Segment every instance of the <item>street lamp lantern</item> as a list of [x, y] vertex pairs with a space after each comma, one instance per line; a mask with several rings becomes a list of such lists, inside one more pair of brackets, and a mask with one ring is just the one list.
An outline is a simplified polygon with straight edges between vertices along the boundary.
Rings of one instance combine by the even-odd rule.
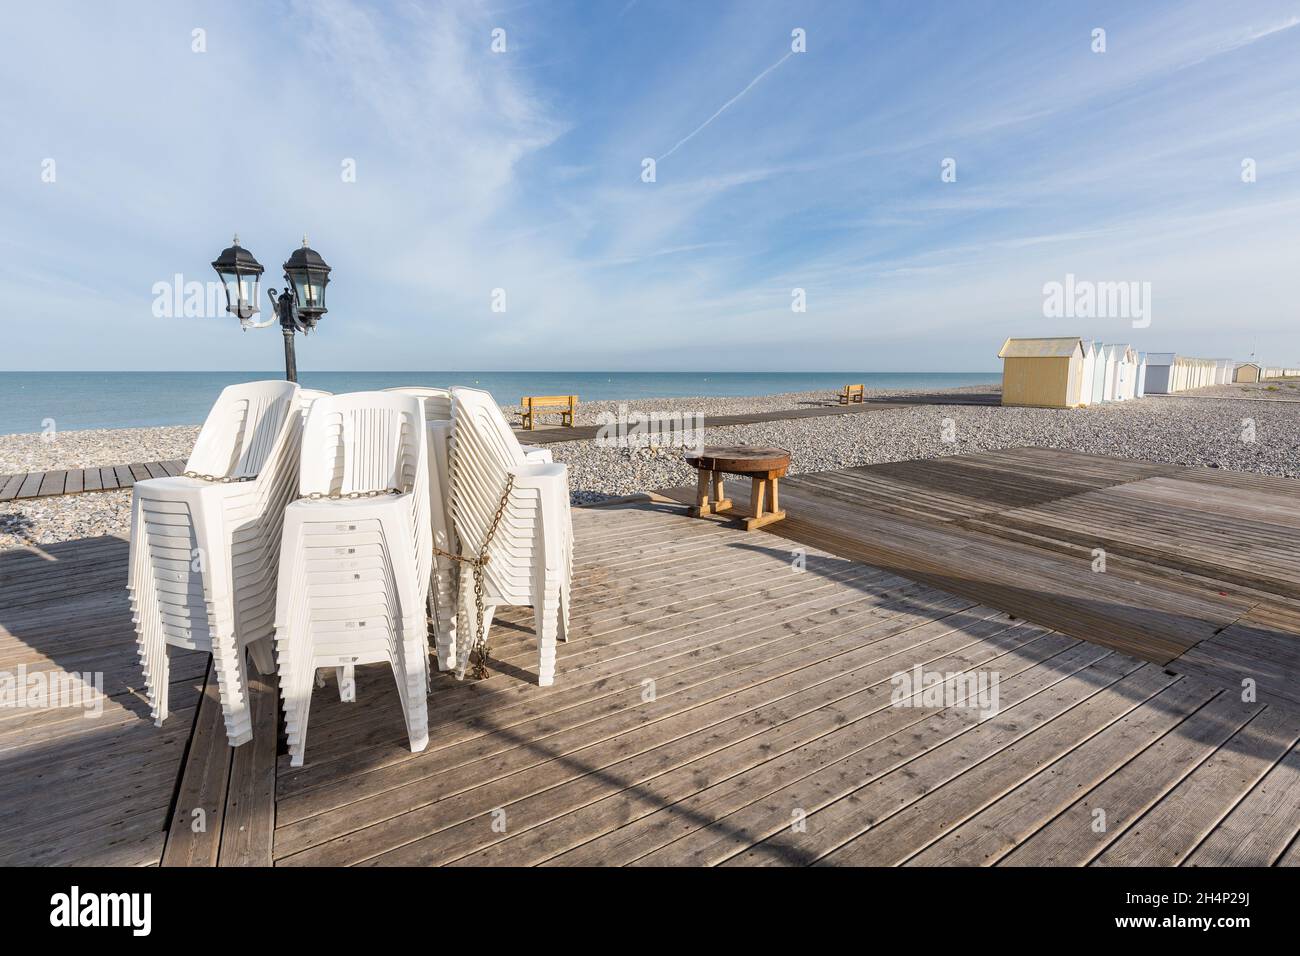
[[247, 328], [252, 318], [258, 313], [259, 285], [264, 268], [249, 251], [241, 247], [237, 233], [230, 247], [226, 248], [211, 264], [222, 280], [227, 302], [227, 311], [239, 317], [242, 327]]
[[268, 289], [273, 317], [263, 322], [252, 321], [259, 311], [257, 303], [260, 279], [264, 269], [251, 253], [240, 246], [237, 234], [232, 246], [224, 250], [212, 265], [222, 279], [227, 299], [227, 311], [238, 316], [243, 329], [268, 327], [278, 321], [284, 337], [286, 380], [297, 382], [294, 335], [298, 332], [308, 333], [325, 313], [325, 290], [331, 270], [319, 253], [309, 247], [305, 236], [301, 248], [295, 250], [283, 264], [285, 284], [283, 291]]
[[307, 239], [304, 235], [302, 247], [294, 251], [283, 265], [285, 275], [293, 290], [295, 307], [300, 321], [305, 327], [304, 331], [310, 331], [325, 312], [325, 290], [331, 270], [319, 253], [309, 247]]

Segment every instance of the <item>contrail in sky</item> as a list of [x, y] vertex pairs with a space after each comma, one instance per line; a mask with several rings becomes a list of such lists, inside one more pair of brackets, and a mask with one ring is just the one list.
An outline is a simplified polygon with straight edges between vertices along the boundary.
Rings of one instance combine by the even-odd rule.
[[683, 145], [712, 123], [716, 118], [742, 97], [764, 77], [784, 63], [795, 52], [791, 50], [781, 57], [778, 61], [762, 71], [738, 93], [725, 103], [713, 114], [689, 134], [679, 141], [669, 150], [657, 159], [656, 162], [661, 161], [674, 153]]

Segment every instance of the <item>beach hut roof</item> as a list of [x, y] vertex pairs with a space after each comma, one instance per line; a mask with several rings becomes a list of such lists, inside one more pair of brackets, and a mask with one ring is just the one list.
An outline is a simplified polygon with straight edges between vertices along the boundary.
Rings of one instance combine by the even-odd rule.
[[1261, 367], [1258, 363], [1247, 362], [1245, 363], [1236, 363], [1234, 368], [1251, 367], [1258, 369], [1261, 369]]
[[1008, 338], [998, 353], [999, 358], [1016, 357], [1067, 357], [1077, 353], [1082, 353], [1082, 340], [1078, 337], [1060, 337], [1056, 338]]
[[1176, 358], [1176, 353], [1166, 353], [1150, 352], [1147, 356], [1147, 362], [1149, 366], [1161, 366], [1172, 365]]

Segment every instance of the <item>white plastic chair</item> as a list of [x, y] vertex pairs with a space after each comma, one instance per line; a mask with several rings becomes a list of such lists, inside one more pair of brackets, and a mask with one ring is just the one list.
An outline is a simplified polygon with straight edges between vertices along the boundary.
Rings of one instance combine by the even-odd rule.
[[539, 446], [527, 444], [520, 444], [520, 448], [524, 455], [526, 461], [534, 463], [552, 463], [553, 459], [552, 452], [548, 449]]
[[296, 383], [269, 381], [234, 385], [225, 388], [206, 419], [185, 470], [203, 478], [178, 476], [140, 481], [133, 488], [128, 589], [148, 698], [156, 725], [168, 718], [169, 667], [167, 646], [211, 652], [229, 744], [236, 747], [252, 738], [245, 653], [248, 649], [260, 673], [274, 672], [271, 641], [275, 603], [274, 586], [284, 508], [294, 496], [301, 429]]
[[424, 412], [426, 422], [443, 421], [450, 421], [452, 416], [450, 391], [446, 388], [426, 386], [400, 386], [383, 389], [388, 393], [395, 393], [413, 396], [420, 399]]
[[426, 431], [418, 398], [370, 391], [319, 398], [311, 408], [304, 433], [299, 485], [302, 496], [285, 510], [275, 617], [276, 647], [291, 764], [302, 766], [313, 684], [318, 668], [337, 668], [345, 701], [356, 664], [388, 662], [393, 668], [413, 753], [427, 746], [428, 649], [426, 615], [432, 560]]
[[[401, 386], [385, 389], [385, 391], [411, 395], [421, 398], [424, 406], [426, 422], [450, 421], [452, 417], [452, 401], [449, 389], [425, 386]], [[520, 447], [528, 461], [543, 463], [553, 462], [551, 450], [535, 445], [521, 444]]]
[[300, 388], [299, 393], [299, 398], [304, 426], [308, 414], [312, 405], [316, 399], [323, 397], [328, 397], [333, 394], [324, 390]]
[[497, 605], [533, 606], [539, 647], [538, 682], [544, 687], [554, 682], [556, 639], [567, 639], [569, 593], [572, 562], [572, 537], [567, 466], [560, 464], [528, 461], [498, 405], [486, 391], [453, 387], [453, 430], [451, 448], [451, 492], [453, 520], [463, 555], [479, 557], [509, 480], [513, 481], [482, 572], [485, 594], [483, 620], [479, 622], [474, 597], [474, 576], [467, 566], [460, 574], [460, 609], [465, 616], [459, 634], [466, 638], [455, 654], [457, 672], [462, 675], [476, 640], [485, 640]]

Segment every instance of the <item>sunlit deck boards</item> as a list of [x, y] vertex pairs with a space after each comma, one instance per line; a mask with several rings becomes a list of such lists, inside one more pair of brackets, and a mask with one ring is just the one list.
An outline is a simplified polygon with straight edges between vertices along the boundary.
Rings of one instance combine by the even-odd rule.
[[[782, 497], [789, 518], [766, 529], [773, 534], [873, 564], [974, 599], [1043, 625], [1188, 673], [1201, 674], [1222, 683], [1256, 680], [1261, 701], [1275, 696], [1300, 704], [1300, 552], [1293, 546], [1300, 526], [1300, 481], [1140, 462], [1045, 449], [1026, 448], [974, 455], [893, 463], [792, 477], [783, 482]], [[733, 484], [738, 506], [745, 507], [747, 489]]]
[[[494, 629], [494, 675], [485, 682], [434, 679], [429, 750], [411, 755], [389, 670], [378, 665], [360, 669], [356, 704], [341, 704], [332, 680], [315, 694], [306, 766], [295, 770], [273, 752], [275, 709], [263, 710], [254, 743], [225, 756], [199, 706], [206, 662], [190, 654], [189, 707], [157, 730], [129, 691], [139, 680], [124, 592], [125, 546], [120, 540], [70, 545], [51, 562], [29, 552], [0, 552], [0, 650], [5, 661], [47, 659], [69, 670], [101, 662], [118, 694], [102, 718], [0, 712], [0, 791], [6, 796], [0, 862], [368, 864], [520, 864], [1097, 863], [1269, 863], [1297, 861], [1300, 711], [1267, 696], [1244, 703], [1238, 688], [1061, 633], [888, 567], [870, 566], [765, 532], [745, 533], [662, 504], [574, 511], [577, 547], [571, 640], [560, 647], [555, 686], [535, 686], [536, 649], [528, 610], [505, 611]], [[892, 676], [918, 666], [929, 672], [973, 671], [999, 676], [997, 713], [933, 702], [894, 707]], [[1067, 482], [1081, 495], [1121, 486], [1101, 465], [1078, 462], [1067, 479], [1019, 466], [1022, 491], [992, 480], [985, 494], [967, 494], [962, 520], [987, 519], [996, 508], [1047, 506], [1049, 482]], [[1021, 587], [1032, 592], [1058, 586], [1025, 563]], [[937, 518], [903, 529], [938, 549]], [[913, 484], [908, 510], [936, 509], [933, 492]], [[1151, 593], [1203, 586], [1152, 574]], [[206, 835], [187, 827], [195, 804], [208, 811]], [[861, 517], [840, 532], [887, 526]], [[1134, 466], [1124, 480], [1165, 477]], [[989, 544], [1024, 550], [1020, 542], [992, 535]], [[273, 681], [257, 692], [261, 705], [274, 701]], [[1232, 596], [1262, 615], [1263, 600]], [[927, 570], [955, 559], [933, 551]], [[1097, 808], [1107, 812], [1104, 832], [1093, 828]]]
[[[1243, 704], [1238, 694], [1091, 643], [1076, 640], [885, 572], [808, 549], [803, 573], [785, 542], [641, 505], [575, 514], [580, 549], [573, 640], [560, 651], [557, 686], [539, 690], [528, 679], [534, 653], [526, 616], [511, 615], [498, 640], [504, 670], [483, 685], [439, 680], [431, 700], [431, 744], [424, 754], [407, 753], [388, 673], [373, 668], [361, 683], [360, 706], [339, 704], [330, 687], [315, 700], [328, 739], [309, 747], [307, 768], [291, 772], [281, 757], [275, 843], [276, 864], [761, 864], [1027, 861], [1064, 839], [1074, 863], [1209, 860], [1270, 864], [1285, 852], [1300, 828], [1300, 805], [1277, 794], [1294, 779], [1300, 713], [1280, 705]], [[999, 674], [999, 712], [985, 719], [973, 709], [891, 706], [892, 675], [919, 665], [930, 671], [983, 670]], [[1235, 838], [1264, 807], [1282, 807], [1267, 836], [1245, 848]], [[1094, 833], [1089, 798], [1096, 791], [1108, 801], [1106, 832]], [[1144, 824], [1177, 816], [1178, 826]]]
[[0, 709], [0, 865], [33, 864], [139, 865], [159, 862], [179, 766], [187, 744], [207, 664], [203, 655], [182, 653], [174, 657], [171, 671], [173, 714], [163, 730], [154, 727], [138, 691], [142, 685], [125, 587], [127, 543], [118, 538], [97, 538], [73, 543], [0, 551], [0, 671], [8, 675], [46, 671], [102, 673], [105, 698], [100, 716], [87, 717], [83, 709]]

